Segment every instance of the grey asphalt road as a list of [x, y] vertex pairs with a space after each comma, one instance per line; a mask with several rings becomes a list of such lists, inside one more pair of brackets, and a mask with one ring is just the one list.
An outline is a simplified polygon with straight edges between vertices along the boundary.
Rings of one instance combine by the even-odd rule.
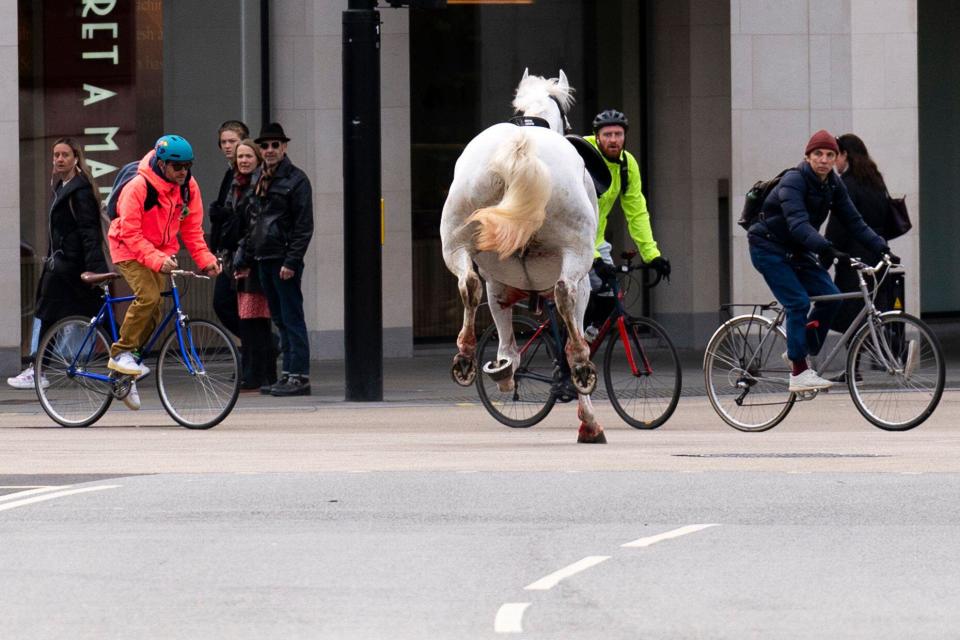
[[[74, 488], [103, 488], [0, 512], [0, 637], [9, 638], [477, 638], [750, 638], [944, 638], [960, 627], [960, 599], [954, 570], [960, 560], [958, 474], [678, 472], [515, 473], [383, 472], [357, 473], [257, 474], [172, 474], [107, 478]], [[645, 546], [621, 546], [693, 525], [717, 525]], [[590, 558], [596, 564], [558, 579], [555, 573]]]
[[913, 431], [889, 434], [867, 424], [843, 394], [829, 394], [797, 406], [785, 422], [766, 434], [742, 434], [721, 423], [702, 396], [684, 396], [671, 422], [656, 431], [637, 431], [621, 423], [609, 405], [597, 404], [610, 445], [577, 446], [575, 404], [558, 405], [544, 422], [530, 429], [508, 429], [491, 420], [466, 389], [443, 395], [433, 383], [411, 378], [384, 403], [347, 403], [324, 396], [287, 401], [246, 395], [226, 423], [200, 433], [176, 427], [147, 392], [142, 412], [114, 407], [95, 427], [59, 429], [25, 396], [1, 395], [0, 457], [0, 638], [265, 638], [748, 638], [752, 637], [943, 638], [960, 628], [957, 584], [960, 477], [960, 391], [948, 390], [932, 419]]

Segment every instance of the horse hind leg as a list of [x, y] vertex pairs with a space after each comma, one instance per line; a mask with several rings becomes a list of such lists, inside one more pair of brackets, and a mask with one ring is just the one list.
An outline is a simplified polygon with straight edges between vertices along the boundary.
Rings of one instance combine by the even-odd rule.
[[605, 433], [597, 421], [591, 399], [589, 395], [580, 395], [578, 398], [578, 417], [581, 421], [578, 433], [578, 443], [585, 443], [606, 444]]
[[482, 296], [482, 285], [479, 277], [473, 268], [469, 255], [463, 252], [458, 275], [458, 289], [464, 306], [462, 327], [457, 339], [458, 352], [454, 357], [451, 369], [451, 375], [455, 383], [464, 387], [472, 385], [476, 377], [477, 369], [475, 356], [477, 343], [475, 327], [476, 312]]
[[598, 373], [596, 367], [590, 360], [590, 349], [582, 333], [582, 321], [589, 293], [589, 282], [585, 276], [575, 285], [570, 279], [562, 278], [555, 284], [555, 298], [558, 311], [567, 329], [568, 338], [566, 348], [566, 354], [571, 373], [571, 381], [579, 394], [588, 395], [595, 390], [598, 380]]

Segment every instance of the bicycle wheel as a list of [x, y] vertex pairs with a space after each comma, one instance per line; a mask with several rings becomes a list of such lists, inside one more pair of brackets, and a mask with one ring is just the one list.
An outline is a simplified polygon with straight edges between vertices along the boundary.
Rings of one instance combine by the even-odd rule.
[[218, 325], [202, 320], [189, 320], [181, 331], [190, 367], [181, 350], [177, 332], [171, 332], [164, 341], [159, 353], [157, 366], [157, 387], [162, 404], [171, 417], [184, 427], [195, 429], [208, 429], [220, 423], [230, 412], [236, 403], [239, 392], [239, 356], [232, 339]]
[[638, 429], [655, 429], [668, 420], [676, 408], [680, 397], [682, 378], [681, 366], [674, 346], [663, 328], [651, 319], [640, 317], [624, 318], [627, 337], [626, 345], [616, 326], [608, 339], [603, 362], [605, 387], [610, 401], [619, 416], [631, 426]]
[[[539, 325], [529, 317], [513, 315], [514, 338], [521, 352], [519, 365], [514, 372], [514, 389], [507, 392], [500, 391], [496, 383], [481, 371], [475, 380], [481, 402], [491, 416], [503, 424], [516, 428], [528, 428], [541, 421], [551, 410], [557, 399], [553, 391], [553, 383], [557, 364], [550, 341], [550, 333], [537, 333]], [[481, 365], [490, 361], [496, 361], [499, 342], [499, 335], [495, 325], [491, 325], [482, 335], [477, 348], [477, 362]]]
[[89, 318], [76, 316], [66, 318], [54, 324], [46, 333], [39, 344], [35, 361], [35, 387], [40, 404], [49, 417], [64, 427], [86, 427], [98, 420], [108, 410], [113, 398], [110, 383], [82, 376], [83, 373], [94, 373], [108, 376], [112, 373], [107, 367], [111, 342], [101, 327], [92, 328]]
[[[868, 320], [854, 337], [847, 359], [847, 377], [851, 396], [856, 407], [865, 418], [879, 428], [892, 431], [904, 431], [916, 427], [931, 415], [939, 403], [945, 385], [945, 366], [943, 353], [937, 338], [922, 321], [905, 313], [895, 312], [882, 315], [878, 322]], [[870, 330], [870, 322], [874, 322], [876, 342]]]
[[795, 402], [795, 395], [788, 391], [790, 370], [780, 356], [786, 349], [786, 336], [782, 326], [773, 327], [773, 320], [763, 316], [748, 315], [735, 317], [723, 324], [714, 334], [708, 343], [704, 358], [704, 371], [707, 395], [714, 409], [727, 424], [741, 431], [760, 432], [774, 427], [786, 417]]

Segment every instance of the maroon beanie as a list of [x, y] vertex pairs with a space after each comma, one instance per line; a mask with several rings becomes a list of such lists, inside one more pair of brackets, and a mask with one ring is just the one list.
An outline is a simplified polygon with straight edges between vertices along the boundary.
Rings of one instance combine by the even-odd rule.
[[812, 135], [805, 149], [804, 155], [808, 155], [813, 151], [819, 149], [827, 149], [839, 154], [839, 148], [835, 137], [823, 128]]

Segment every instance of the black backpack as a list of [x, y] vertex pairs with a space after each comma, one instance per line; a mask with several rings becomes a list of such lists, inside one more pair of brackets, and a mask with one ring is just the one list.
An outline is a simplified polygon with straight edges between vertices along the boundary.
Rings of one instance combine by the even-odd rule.
[[779, 184], [784, 175], [795, 167], [785, 169], [769, 180], [763, 181], [757, 181], [748, 191], [745, 196], [745, 202], [740, 217], [736, 223], [747, 231], [757, 220], [762, 210], [763, 204], [768, 196]]
[[[109, 220], [117, 218], [117, 205], [120, 194], [125, 185], [138, 175], [139, 160], [135, 160], [124, 165], [118, 172], [109, 197], [106, 203], [106, 214]], [[158, 205], [158, 192], [147, 179], [143, 209], [146, 211]], [[190, 175], [189, 173], [187, 179], [181, 187], [181, 196], [185, 206], [189, 204], [190, 194], [189, 185]]]

